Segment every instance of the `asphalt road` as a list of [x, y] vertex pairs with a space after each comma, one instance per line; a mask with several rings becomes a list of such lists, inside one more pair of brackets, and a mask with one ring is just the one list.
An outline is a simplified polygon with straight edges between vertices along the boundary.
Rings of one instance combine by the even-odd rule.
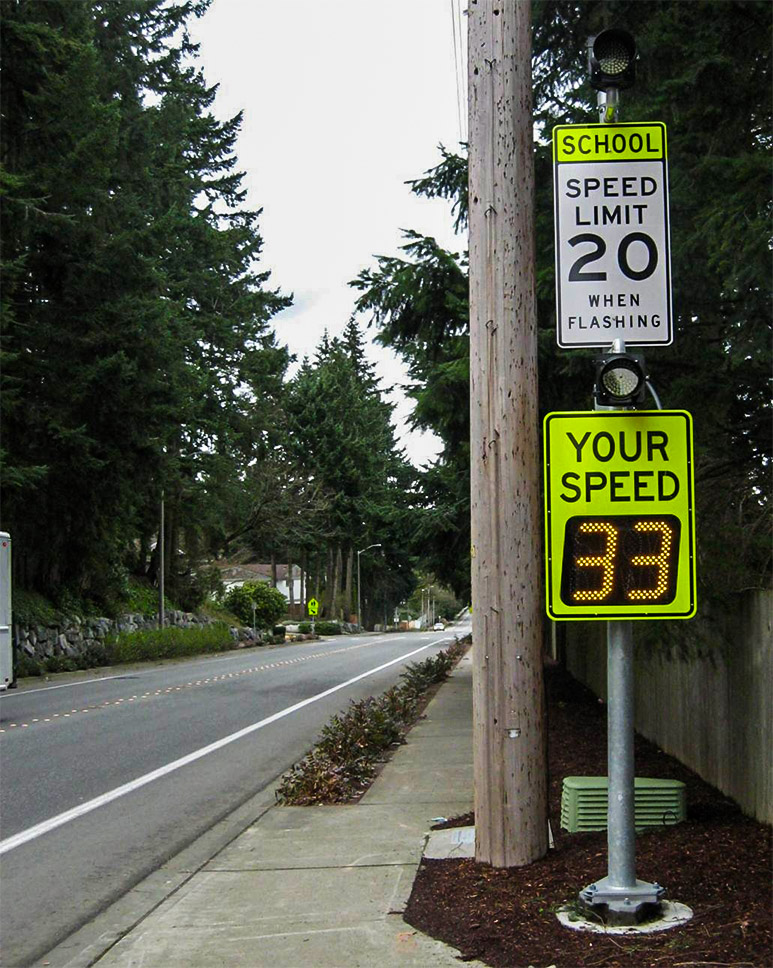
[[444, 633], [409, 633], [356, 636], [238, 651], [223, 656], [135, 667], [97, 678], [92, 675], [2, 694], [0, 698], [0, 753], [3, 773], [0, 789], [0, 963], [6, 968], [30, 965], [237, 808], [267, 788], [313, 745], [323, 724], [352, 700], [380, 693], [396, 682], [405, 664], [431, 656], [465, 631], [451, 627]]

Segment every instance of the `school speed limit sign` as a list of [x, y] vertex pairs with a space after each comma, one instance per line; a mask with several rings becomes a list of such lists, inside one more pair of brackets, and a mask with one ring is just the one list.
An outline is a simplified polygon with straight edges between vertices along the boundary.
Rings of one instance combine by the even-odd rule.
[[561, 125], [553, 129], [557, 330], [559, 347], [606, 347], [619, 338], [631, 345], [663, 345], [672, 343], [672, 326], [666, 135], [665, 125], [659, 122], [627, 124]]

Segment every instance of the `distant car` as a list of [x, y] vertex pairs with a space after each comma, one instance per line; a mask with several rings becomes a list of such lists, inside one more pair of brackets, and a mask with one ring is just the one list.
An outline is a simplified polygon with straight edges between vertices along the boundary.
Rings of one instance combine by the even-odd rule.
[[439, 621], [435, 623], [433, 627], [433, 631], [443, 631], [445, 628], [444, 623], [440, 621]]

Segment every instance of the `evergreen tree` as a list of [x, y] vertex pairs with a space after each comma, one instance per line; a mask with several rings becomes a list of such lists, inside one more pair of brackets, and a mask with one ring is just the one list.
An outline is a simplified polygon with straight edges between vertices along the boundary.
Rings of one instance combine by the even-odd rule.
[[[636, 85], [622, 94], [622, 121], [661, 120], [667, 124], [675, 336], [673, 346], [647, 349], [647, 361], [664, 407], [690, 410], [695, 425], [699, 582], [709, 600], [723, 600], [737, 590], [765, 585], [770, 575], [769, 531], [771, 500], [769, 245], [771, 110], [771, 23], [769, 3], [761, 2], [711, 3], [626, 2], [619, 0], [571, 3], [542, 0], [535, 7], [535, 86], [538, 106], [537, 121], [547, 137], [554, 123], [595, 121], [595, 92], [589, 91], [582, 54], [586, 37], [607, 26], [621, 25], [634, 34], [640, 54]], [[549, 146], [537, 148], [538, 294], [540, 298], [542, 403], [561, 410], [571, 397], [575, 409], [583, 396], [589, 406], [589, 354], [556, 350], [553, 334], [555, 322]]]
[[[361, 332], [351, 319], [341, 339], [324, 336], [313, 364], [306, 360], [288, 388], [288, 451], [305, 472], [307, 479], [322, 489], [329, 499], [324, 515], [327, 558], [326, 593], [328, 610], [353, 611], [354, 594], [353, 579], [356, 551], [369, 544], [382, 543], [384, 557], [370, 555], [360, 558], [364, 587], [379, 589], [388, 613], [410, 590], [412, 580], [405, 533], [410, 515], [409, 496], [413, 491], [410, 467], [397, 449], [391, 420], [392, 406], [382, 399], [374, 368], [365, 357]], [[370, 611], [373, 603], [367, 596], [362, 605]]]
[[[415, 400], [412, 426], [435, 432], [444, 443], [438, 462], [421, 474], [411, 547], [422, 563], [461, 598], [470, 598], [469, 446], [469, 313], [466, 257], [446, 252], [434, 239], [406, 231], [405, 257], [377, 257], [377, 270], [364, 270], [351, 284], [364, 293], [357, 301], [358, 310], [369, 313], [380, 329], [378, 340], [398, 351], [405, 361], [412, 381], [407, 393]], [[412, 185], [415, 192], [428, 197], [447, 197], [452, 200], [458, 229], [466, 225], [466, 165], [463, 159], [443, 151], [443, 162]]]
[[[623, 26], [635, 35], [640, 53], [637, 85], [623, 94], [623, 120], [664, 120], [668, 127], [675, 341], [673, 347], [648, 349], [647, 360], [665, 407], [691, 410], [695, 423], [700, 581], [710, 599], [721, 599], [736, 590], [764, 585], [769, 579], [770, 445], [769, 187], [771, 26], [767, 2], [674, 3], [663, 0], [535, 0], [534, 11], [533, 75], [535, 88], [536, 154], [537, 277], [541, 412], [592, 408], [592, 352], [558, 350], [555, 338], [552, 171], [550, 135], [553, 124], [596, 122], [595, 95], [587, 83], [584, 52], [587, 37], [610, 25]], [[457, 339], [466, 325], [464, 262], [411, 232], [405, 249], [410, 259], [379, 257], [377, 270], [364, 272], [352, 283], [363, 292], [358, 304], [380, 326], [380, 339], [404, 355], [416, 380], [414, 421], [439, 433], [447, 446], [423, 483], [428, 517], [439, 516], [458, 537], [468, 528], [469, 506], [452, 468], [466, 464], [463, 421], [468, 347]], [[467, 224], [466, 160], [443, 150], [441, 163], [411, 185], [416, 193], [450, 199], [457, 229]], [[430, 549], [425, 565], [462, 593], [444, 569], [442, 548]]]
[[102, 599], [117, 591], [125, 562], [143, 558], [154, 534], [162, 490], [167, 501], [169, 553], [184, 540], [195, 546], [203, 510], [229, 500], [246, 466], [265, 451], [288, 357], [268, 329], [268, 319], [288, 301], [266, 287], [267, 275], [255, 269], [261, 246], [256, 212], [247, 212], [233, 153], [240, 117], [221, 124], [209, 113], [214, 95], [193, 63], [196, 50], [186, 34], [186, 21], [206, 10], [207, 2], [166, 3], [160, 0], [22, 2], [2, 6], [3, 219], [4, 487], [3, 525], [15, 534], [17, 581], [48, 592], [64, 585]]

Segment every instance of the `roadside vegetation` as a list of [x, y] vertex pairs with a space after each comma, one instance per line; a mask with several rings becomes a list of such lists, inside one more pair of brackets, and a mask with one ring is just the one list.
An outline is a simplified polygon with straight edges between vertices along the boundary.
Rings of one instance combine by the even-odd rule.
[[231, 588], [223, 598], [223, 606], [237, 616], [243, 624], [263, 629], [273, 626], [284, 615], [287, 604], [285, 598], [278, 590], [263, 582], [245, 582], [242, 586]]
[[[13, 590], [13, 616], [15, 624], [27, 626], [49, 626], [61, 624], [73, 616], [78, 616], [82, 619], [101, 617], [115, 618], [120, 614], [135, 614], [147, 617], [156, 615], [159, 607], [159, 592], [146, 578], [129, 577], [125, 581], [121, 595], [109, 603], [99, 603], [85, 595], [77, 595], [66, 589], [53, 587], [48, 594], [27, 590], [16, 585]], [[165, 608], [169, 613], [178, 607], [165, 595]]]
[[234, 647], [234, 641], [229, 626], [223, 623], [216, 623], [211, 625], [192, 628], [167, 627], [160, 629], [151, 629], [119, 634], [107, 640], [105, 648], [109, 664], [175, 658], [226, 651]]
[[127, 663], [187, 657], [226, 651], [236, 646], [229, 625], [223, 622], [217, 622], [210, 625], [190, 628], [166, 627], [162, 629], [146, 629], [109, 636], [103, 641], [93, 640], [77, 656], [58, 655], [36, 660], [24, 654], [17, 655], [15, 670], [17, 678], [42, 675], [49, 673], [69, 672]]
[[432, 686], [445, 680], [470, 644], [468, 638], [421, 662], [409, 664], [400, 677], [403, 681], [379, 696], [351, 702], [347, 712], [335, 716], [323, 727], [319, 741], [312, 751], [283, 776], [276, 794], [277, 802], [286, 805], [305, 805], [343, 803], [358, 799], [376, 776], [379, 764], [393, 747], [402, 743], [406, 732], [416, 720], [427, 692]]
[[[172, 625], [159, 629], [155, 627], [135, 629], [88, 640], [73, 653], [32, 657], [20, 649], [15, 656], [15, 676], [19, 678], [87, 669], [130, 662], [150, 661], [220, 652], [239, 647], [232, 630], [239, 627], [253, 627], [260, 633], [256, 644], [280, 644], [286, 641], [286, 624], [277, 624], [285, 615], [287, 603], [280, 592], [263, 582], [255, 582], [233, 589], [219, 601], [209, 601], [196, 611], [199, 616], [210, 620], [209, 624], [182, 627]], [[15, 615], [17, 623], [29, 627], [64, 627], [74, 621], [103, 618], [90, 602], [68, 598], [56, 604], [40, 594], [21, 591], [16, 594]], [[127, 617], [157, 618], [158, 594], [145, 580], [129, 579], [129, 592], [123, 602]], [[339, 635], [343, 631], [340, 623], [322, 621], [317, 624], [316, 633], [323, 635]], [[311, 623], [302, 623], [299, 632], [309, 634], [312, 630]], [[174, 604], [165, 598], [167, 613], [174, 611]]]
[[322, 620], [324, 621], [315, 622], [313, 626], [309, 623], [301, 623], [298, 630], [303, 633], [308, 633], [312, 631], [312, 628], [317, 635], [326, 636], [338, 635], [342, 633], [342, 627], [338, 622]]

